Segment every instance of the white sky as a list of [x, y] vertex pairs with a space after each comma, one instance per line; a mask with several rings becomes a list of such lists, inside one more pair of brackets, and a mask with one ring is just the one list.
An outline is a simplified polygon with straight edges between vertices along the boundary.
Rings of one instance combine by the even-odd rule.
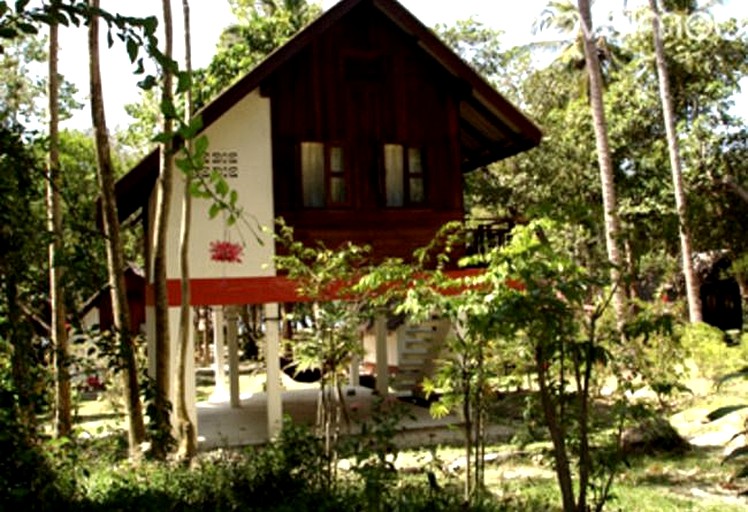
[[[429, 27], [439, 23], [449, 24], [473, 16], [480, 22], [504, 32], [503, 42], [508, 46], [527, 43], [535, 38], [532, 33], [532, 24], [541, 14], [550, 0], [399, 0], [403, 5]], [[138, 102], [139, 90], [136, 85], [139, 78], [132, 74], [134, 67], [129, 62], [123, 45], [117, 41], [112, 49], [107, 49], [103, 39], [101, 47], [104, 96], [109, 128], [125, 127], [130, 120], [124, 111], [124, 104]], [[193, 46], [193, 66], [203, 68], [213, 56], [220, 32], [234, 21], [226, 0], [190, 0], [191, 11]], [[61, 29], [60, 52], [60, 72], [77, 86], [79, 91], [78, 100], [86, 105], [88, 98], [88, 60], [85, 28], [72, 28]], [[126, 15], [143, 16], [161, 13], [161, 2], [154, 0], [101, 0], [101, 8]], [[624, 4], [631, 8], [641, 4], [644, 0], [599, 0], [593, 4], [593, 15], [602, 23], [611, 17], [613, 23], [623, 23]], [[723, 5], [715, 8], [715, 16], [748, 19], [748, 0], [724, 0]], [[175, 30], [175, 57], [181, 60], [183, 53], [182, 35], [178, 27], [182, 27], [181, 2], [172, 1]], [[90, 112], [85, 108], [64, 124], [84, 130], [90, 126]], [[737, 101], [736, 111], [748, 120], [748, 82], [743, 80], [743, 93]], [[322, 0], [325, 9], [336, 3], [336, 0]]]

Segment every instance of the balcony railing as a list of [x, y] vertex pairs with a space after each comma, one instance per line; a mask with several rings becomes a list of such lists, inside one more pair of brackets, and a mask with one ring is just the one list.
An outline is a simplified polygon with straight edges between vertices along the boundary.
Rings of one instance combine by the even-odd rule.
[[516, 225], [514, 219], [476, 219], [466, 219], [467, 232], [466, 243], [466, 255], [470, 256], [481, 255], [485, 255], [493, 249], [505, 245], [509, 240], [511, 235], [511, 231]]

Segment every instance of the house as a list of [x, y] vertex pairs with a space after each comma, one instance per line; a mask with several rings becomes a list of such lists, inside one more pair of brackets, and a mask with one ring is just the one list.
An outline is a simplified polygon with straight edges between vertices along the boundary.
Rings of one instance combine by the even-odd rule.
[[[535, 125], [491, 87], [415, 17], [394, 0], [342, 0], [200, 111], [209, 141], [208, 170], [219, 170], [239, 195], [239, 204], [262, 226], [273, 226], [274, 218], [282, 216], [302, 242], [323, 241], [329, 248], [346, 241], [373, 246], [373, 257], [409, 256], [415, 248], [425, 245], [445, 222], [464, 219], [462, 174], [537, 146], [542, 135]], [[222, 218], [209, 219], [207, 201], [197, 200], [193, 210], [190, 252], [191, 300], [194, 306], [227, 306], [231, 318], [223, 320], [221, 308], [214, 308], [216, 326], [228, 322], [229, 337], [236, 332], [231, 305], [264, 304], [267, 346], [269, 433], [278, 432], [281, 415], [280, 391], [278, 387], [279, 304], [297, 301], [294, 284], [276, 274], [272, 259], [277, 249], [270, 234], [259, 233], [262, 242], [227, 227]], [[159, 152], [152, 152], [116, 184], [120, 216], [123, 220], [139, 212], [147, 237], [151, 241]], [[180, 299], [178, 246], [182, 184], [178, 181], [172, 195], [168, 245], [170, 318], [174, 347]], [[244, 243], [242, 262], [216, 261], [210, 254], [211, 242]], [[387, 345], [379, 323], [376, 355], [380, 386], [387, 387]], [[153, 334], [153, 299], [147, 304], [147, 333]], [[232, 403], [238, 406], [238, 396], [232, 390]], [[151, 248], [146, 246], [146, 261], [150, 261]]]

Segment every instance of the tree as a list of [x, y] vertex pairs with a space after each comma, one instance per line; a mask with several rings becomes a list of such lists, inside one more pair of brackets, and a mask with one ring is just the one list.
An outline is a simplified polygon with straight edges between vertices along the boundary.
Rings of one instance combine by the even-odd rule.
[[[179, 453], [182, 458], [190, 460], [195, 456], [197, 449], [196, 429], [189, 416], [187, 408], [186, 385], [186, 373], [191, 321], [189, 255], [189, 247], [192, 207], [192, 169], [188, 169], [183, 175], [184, 181], [184, 189], [182, 201], [182, 213], [180, 231], [181, 302], [180, 312], [177, 385], [177, 417], [179, 437]], [[190, 16], [189, 0], [183, 0], [184, 33], [185, 39], [185, 55], [186, 73], [191, 81], [192, 75]], [[193, 113], [192, 88], [190, 83], [186, 90], [185, 124], [189, 127]], [[188, 155], [193, 152], [192, 138], [186, 141]]]
[[359, 328], [366, 314], [367, 292], [357, 292], [352, 286], [355, 280], [363, 270], [369, 248], [356, 246], [349, 243], [335, 250], [330, 249], [321, 244], [310, 247], [293, 240], [293, 229], [280, 220], [278, 230], [277, 239], [285, 248], [284, 254], [274, 257], [277, 269], [288, 272], [288, 277], [296, 282], [299, 296], [304, 297], [309, 303], [295, 305], [295, 311], [284, 319], [296, 327], [293, 342], [293, 358], [296, 372], [314, 371], [319, 373], [320, 396], [317, 418], [317, 432], [324, 442], [325, 467], [322, 474], [324, 483], [328, 486], [334, 484], [338, 458], [338, 441], [343, 425], [350, 423], [342, 389], [343, 376], [350, 363], [352, 356], [359, 355], [362, 349]]
[[0, 189], [0, 224], [4, 227], [0, 232], [0, 291], [0, 338], [12, 347], [10, 354], [12, 383], [15, 411], [20, 421], [32, 436], [36, 431], [36, 416], [41, 397], [38, 382], [44, 380], [37, 369], [36, 348], [33, 344], [33, 331], [24, 311], [39, 287], [43, 287], [41, 280], [49, 275], [42, 270], [47, 263], [40, 257], [30, 259], [30, 255], [44, 255], [46, 241], [44, 235], [45, 221], [43, 213], [44, 193], [35, 183], [35, 175], [42, 176], [45, 172], [44, 166], [24, 140], [24, 134], [19, 126], [7, 127], [0, 124]]
[[[464, 500], [467, 504], [481, 496], [485, 485], [484, 472], [488, 407], [495, 390], [489, 383], [489, 376], [498, 374], [498, 364], [502, 352], [492, 316], [494, 312], [486, 307], [491, 289], [476, 284], [474, 277], [450, 277], [444, 270], [444, 264], [450, 260], [449, 255], [457, 245], [464, 242], [464, 226], [454, 222], [443, 227], [429, 246], [416, 251], [413, 264], [391, 261], [377, 268], [361, 281], [366, 285], [388, 291], [377, 300], [397, 304], [394, 312], [406, 314], [415, 324], [436, 317], [449, 321], [450, 329], [442, 353], [446, 354], [438, 363], [434, 378], [425, 378], [421, 385], [428, 397], [438, 391], [439, 397], [430, 407], [431, 416], [442, 417], [456, 410], [461, 414], [465, 454]], [[485, 263], [479, 257], [471, 263]], [[435, 269], [432, 256], [437, 253]]]
[[169, 302], [167, 284], [167, 246], [169, 214], [172, 191], [173, 171], [173, 120], [176, 114], [173, 99], [173, 76], [175, 71], [172, 58], [173, 36], [172, 14], [169, 0], [162, 0], [165, 39], [162, 66], [162, 125], [159, 172], [154, 221], [153, 277], [155, 298], [155, 345], [156, 356], [154, 409], [152, 419], [156, 433], [152, 446], [154, 457], [165, 458], [168, 449], [171, 427], [170, 421], [171, 357], [169, 319]]
[[49, 80], [48, 84], [49, 118], [49, 141], [47, 195], [48, 228], [51, 239], [49, 246], [50, 297], [51, 311], [51, 329], [52, 345], [55, 351], [56, 377], [56, 432], [59, 437], [69, 436], [72, 428], [71, 409], [71, 389], [68, 363], [69, 355], [64, 293], [62, 284], [64, 273], [61, 262], [63, 250], [61, 186], [61, 178], [59, 160], [59, 101], [58, 50], [58, 24], [55, 18], [56, 11], [52, 5], [52, 20], [49, 25], [50, 30], [49, 43]]
[[622, 260], [619, 247], [619, 225], [613, 163], [608, 138], [608, 127], [604, 108], [603, 91], [603, 83], [597, 47], [593, 38], [591, 12], [589, 0], [578, 0], [578, 5], [582, 26], [583, 45], [587, 71], [589, 78], [589, 95], [599, 166], [605, 224], [605, 236], [608, 258], [611, 265], [611, 278], [612, 284], [615, 289], [613, 305], [618, 319], [619, 329], [626, 317], [625, 292], [621, 282]]
[[[119, 364], [125, 391], [125, 401], [129, 425], [128, 424], [130, 457], [135, 458], [139, 455], [140, 446], [145, 438], [145, 429], [139, 393], [138, 372], [136, 357], [136, 345], [130, 327], [130, 314], [124, 273], [125, 264], [119, 219], [117, 214], [114, 171], [112, 162], [105, 116], [99, 59], [99, 17], [93, 14], [89, 22], [90, 85], [92, 120], [96, 142], [98, 176], [101, 192], [104, 234], [107, 242], [106, 249], [114, 324], [114, 335], [119, 352]], [[99, 0], [90, 0], [90, 5], [94, 10], [99, 10]]]
[[698, 280], [694, 270], [691, 245], [691, 238], [687, 222], [687, 204], [683, 181], [681, 160], [673, 106], [672, 101], [664, 45], [662, 39], [662, 31], [659, 7], [656, 0], [649, 0], [652, 17], [652, 25], [657, 71], [659, 79], [659, 90], [668, 144], [677, 213], [679, 221], [679, 232], [681, 244], [682, 264], [682, 269], [685, 279], [690, 322], [700, 322], [702, 318]]
[[247, 0], [231, 0], [232, 10], [239, 22], [225, 29], [221, 36], [217, 52], [206, 69], [196, 71], [194, 83], [195, 87], [195, 107], [199, 108], [213, 98], [243, 74], [251, 70], [273, 51], [321, 14], [322, 10], [317, 4], [310, 4], [305, 0], [265, 0], [258, 2]]

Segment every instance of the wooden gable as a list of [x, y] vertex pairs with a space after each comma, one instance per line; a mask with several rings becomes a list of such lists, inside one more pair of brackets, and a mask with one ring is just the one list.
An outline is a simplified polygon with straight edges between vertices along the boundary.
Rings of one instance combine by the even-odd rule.
[[[537, 127], [502, 97], [411, 14], [394, 0], [342, 0], [200, 111], [207, 128], [246, 96], [259, 88], [263, 95], [271, 99], [274, 214], [285, 217], [303, 241], [323, 240], [331, 248], [345, 241], [374, 244], [377, 255], [404, 256], [430, 239], [438, 227], [450, 220], [462, 219], [462, 173], [537, 146], [541, 137]], [[344, 179], [348, 194], [336, 198], [336, 204], [305, 208], [301, 172], [301, 144], [331, 145], [343, 162], [336, 178]], [[422, 201], [396, 208], [387, 205], [383, 164], [383, 145], [419, 149], [425, 172], [419, 185], [424, 188]], [[124, 218], [145, 204], [157, 174], [157, 152], [152, 153], [118, 184], [120, 215]]]

